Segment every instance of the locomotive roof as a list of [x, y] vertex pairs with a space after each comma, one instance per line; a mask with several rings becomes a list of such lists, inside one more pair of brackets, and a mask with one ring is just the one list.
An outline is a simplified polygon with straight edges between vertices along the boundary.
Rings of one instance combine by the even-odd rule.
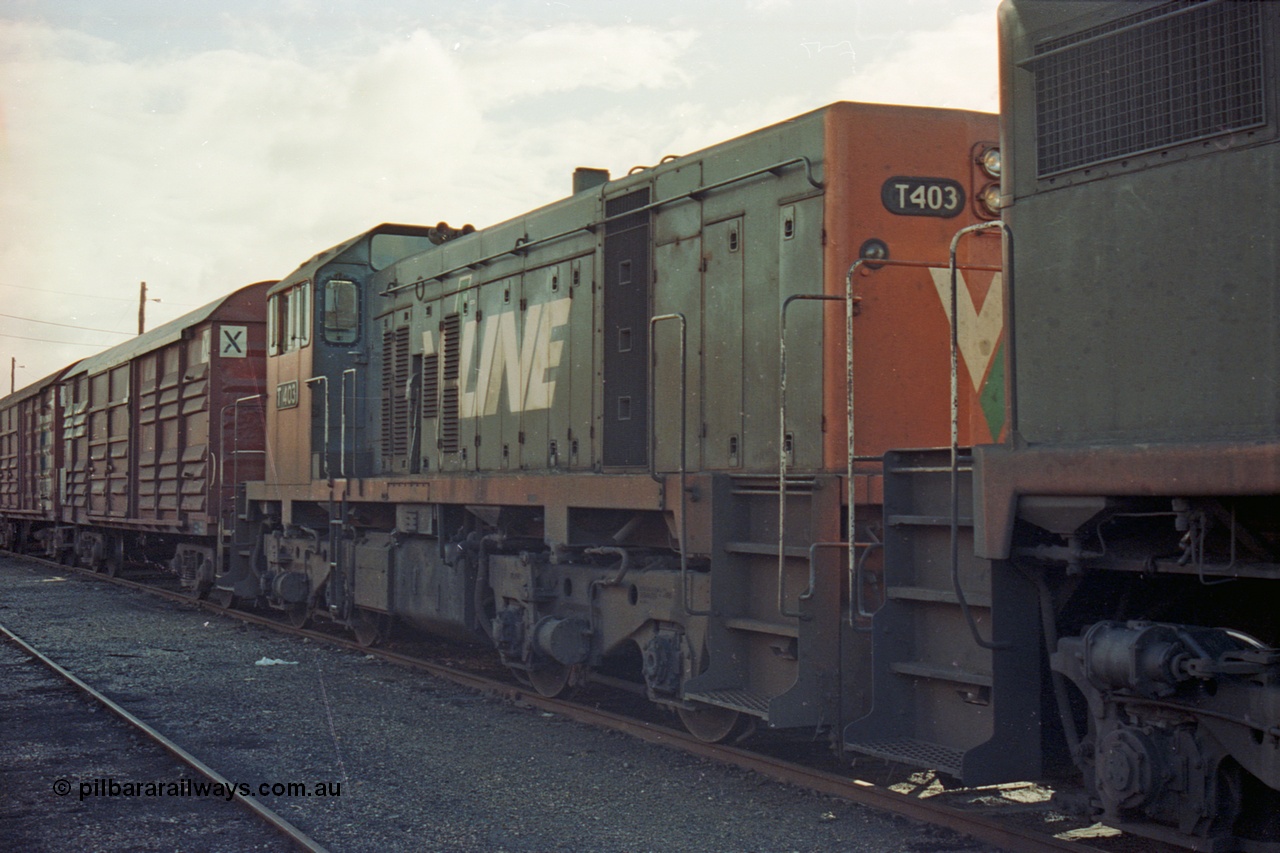
[[234, 296], [250, 288], [260, 286], [269, 282], [258, 282], [235, 290], [205, 305], [114, 347], [80, 361], [66, 369], [65, 375], [70, 376], [85, 373], [97, 373], [106, 368], [124, 363], [138, 356], [181, 339], [184, 331], [209, 319], [225, 303]]
[[337, 259], [354, 246], [376, 234], [394, 234], [416, 236], [428, 236], [432, 230], [432, 226], [427, 226], [397, 223], [382, 223], [315, 255], [277, 283], [268, 292], [268, 296], [285, 289], [310, 276], [318, 267]]

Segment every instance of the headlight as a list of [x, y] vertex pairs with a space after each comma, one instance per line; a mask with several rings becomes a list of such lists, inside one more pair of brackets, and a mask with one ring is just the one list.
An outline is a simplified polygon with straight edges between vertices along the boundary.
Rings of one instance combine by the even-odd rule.
[[889, 248], [884, 242], [878, 239], [873, 238], [865, 241], [861, 246], [859, 252], [859, 258], [865, 262], [864, 266], [875, 271], [882, 268], [883, 264], [874, 263], [874, 261], [885, 260], [889, 259]]
[[1001, 175], [1001, 170], [1002, 162], [1000, 149], [995, 147], [985, 149], [979, 158], [979, 163], [984, 172], [993, 178], [999, 178]]
[[999, 184], [993, 183], [984, 187], [978, 194], [978, 200], [986, 211], [992, 216], [999, 216], [1001, 208], [1001, 196]]

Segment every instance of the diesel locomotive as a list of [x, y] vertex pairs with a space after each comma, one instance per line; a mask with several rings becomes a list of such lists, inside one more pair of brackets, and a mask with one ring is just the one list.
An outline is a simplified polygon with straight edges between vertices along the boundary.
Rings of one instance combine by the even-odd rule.
[[[973, 784], [1064, 773], [1084, 779], [1085, 805], [1110, 825], [1203, 850], [1280, 850], [1280, 586], [1280, 369], [1277, 300], [1280, 265], [1280, 147], [1277, 143], [1280, 7], [1252, 2], [1072, 3], [1013, 0], [1001, 6], [1002, 145], [1008, 435], [1005, 441], [954, 454], [911, 451], [886, 456], [884, 577], [889, 600], [875, 615], [873, 712], [844, 729], [848, 749], [935, 766]], [[989, 604], [990, 623], [974, 618], [973, 605]]]
[[261, 283], [0, 400], [0, 537], [5, 545], [115, 571], [131, 559], [170, 566], [191, 591], [343, 625], [373, 644], [395, 623], [492, 646], [516, 676], [548, 696], [594, 680], [648, 696], [706, 741], [736, 737], [756, 726], [817, 730], [844, 752], [933, 769], [970, 786], [1039, 778], [1079, 791], [1071, 805], [1123, 830], [1201, 850], [1280, 851], [1280, 549], [1280, 331], [1277, 327], [1280, 8], [1259, 1], [1077, 2], [1006, 0], [999, 11], [1002, 114], [842, 103], [619, 177], [581, 168], [569, 197], [492, 227], [382, 225], [316, 256], [278, 282]]
[[[968, 112], [838, 104], [612, 181], [598, 170], [579, 170], [569, 198], [487, 229], [379, 227], [314, 259], [273, 286], [268, 297], [267, 478], [248, 483], [226, 570], [208, 581], [229, 595], [267, 602], [298, 620], [333, 619], [373, 642], [394, 621], [493, 645], [516, 675], [551, 696], [589, 678], [628, 687], [675, 711], [701, 737], [719, 740], [746, 726], [828, 726], [865, 701], [865, 679], [842, 664], [841, 649], [869, 637], [867, 616], [879, 593], [880, 455], [890, 447], [945, 444], [948, 432], [949, 245], [956, 229], [994, 220], [996, 117]], [[998, 298], [1000, 239], [983, 233], [962, 245], [966, 336], [977, 336], [958, 419], [966, 443], [994, 440], [1003, 424]], [[417, 241], [420, 250], [390, 263], [384, 247]], [[986, 307], [979, 321], [969, 287]], [[848, 529], [861, 531], [850, 555]]]

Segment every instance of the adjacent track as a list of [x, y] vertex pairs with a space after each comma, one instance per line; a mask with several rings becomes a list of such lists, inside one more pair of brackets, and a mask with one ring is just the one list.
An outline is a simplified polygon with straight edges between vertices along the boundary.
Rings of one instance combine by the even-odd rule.
[[326, 848], [308, 836], [280, 815], [268, 808], [252, 796], [241, 794], [231, 782], [215, 770], [118, 704], [89, 685], [4, 626], [0, 624], [0, 637], [21, 649], [26, 654], [131, 727], [146, 738], [213, 783], [220, 784], [230, 791], [235, 791], [234, 799], [268, 825], [284, 835], [300, 849], [312, 853], [327, 853]]
[[[1070, 851], [1086, 853], [1110, 848], [1091, 846], [1084, 840], [1066, 841], [1038, 831], [1021, 828], [998, 818], [953, 807], [930, 799], [909, 796], [847, 776], [813, 768], [732, 745], [703, 743], [682, 730], [563, 699], [551, 699], [509, 681], [381, 648], [371, 648], [332, 633], [294, 626], [259, 613], [229, 608], [170, 589], [120, 577], [113, 577], [24, 555], [3, 552], [10, 556], [60, 571], [70, 571], [182, 603], [281, 632], [355, 650], [533, 708], [679, 750], [685, 753], [754, 771], [767, 778], [957, 832], [1007, 849], [1022, 851]], [[0, 631], [31, 654], [214, 782], [227, 782], [219, 774], [48, 659], [0, 626]], [[295, 841], [301, 849], [319, 851], [325, 849], [251, 797], [238, 797], [242, 803]]]

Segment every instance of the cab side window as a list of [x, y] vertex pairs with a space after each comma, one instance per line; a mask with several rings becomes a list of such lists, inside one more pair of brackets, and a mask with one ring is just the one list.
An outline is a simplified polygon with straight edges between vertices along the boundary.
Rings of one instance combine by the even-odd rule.
[[311, 316], [310, 293], [311, 284], [308, 280], [286, 290], [270, 296], [268, 312], [269, 350], [274, 355], [292, 351], [307, 346], [310, 340]]
[[323, 297], [323, 326], [325, 342], [333, 344], [353, 344], [359, 339], [359, 288], [355, 282], [347, 279], [332, 279], [325, 283]]

